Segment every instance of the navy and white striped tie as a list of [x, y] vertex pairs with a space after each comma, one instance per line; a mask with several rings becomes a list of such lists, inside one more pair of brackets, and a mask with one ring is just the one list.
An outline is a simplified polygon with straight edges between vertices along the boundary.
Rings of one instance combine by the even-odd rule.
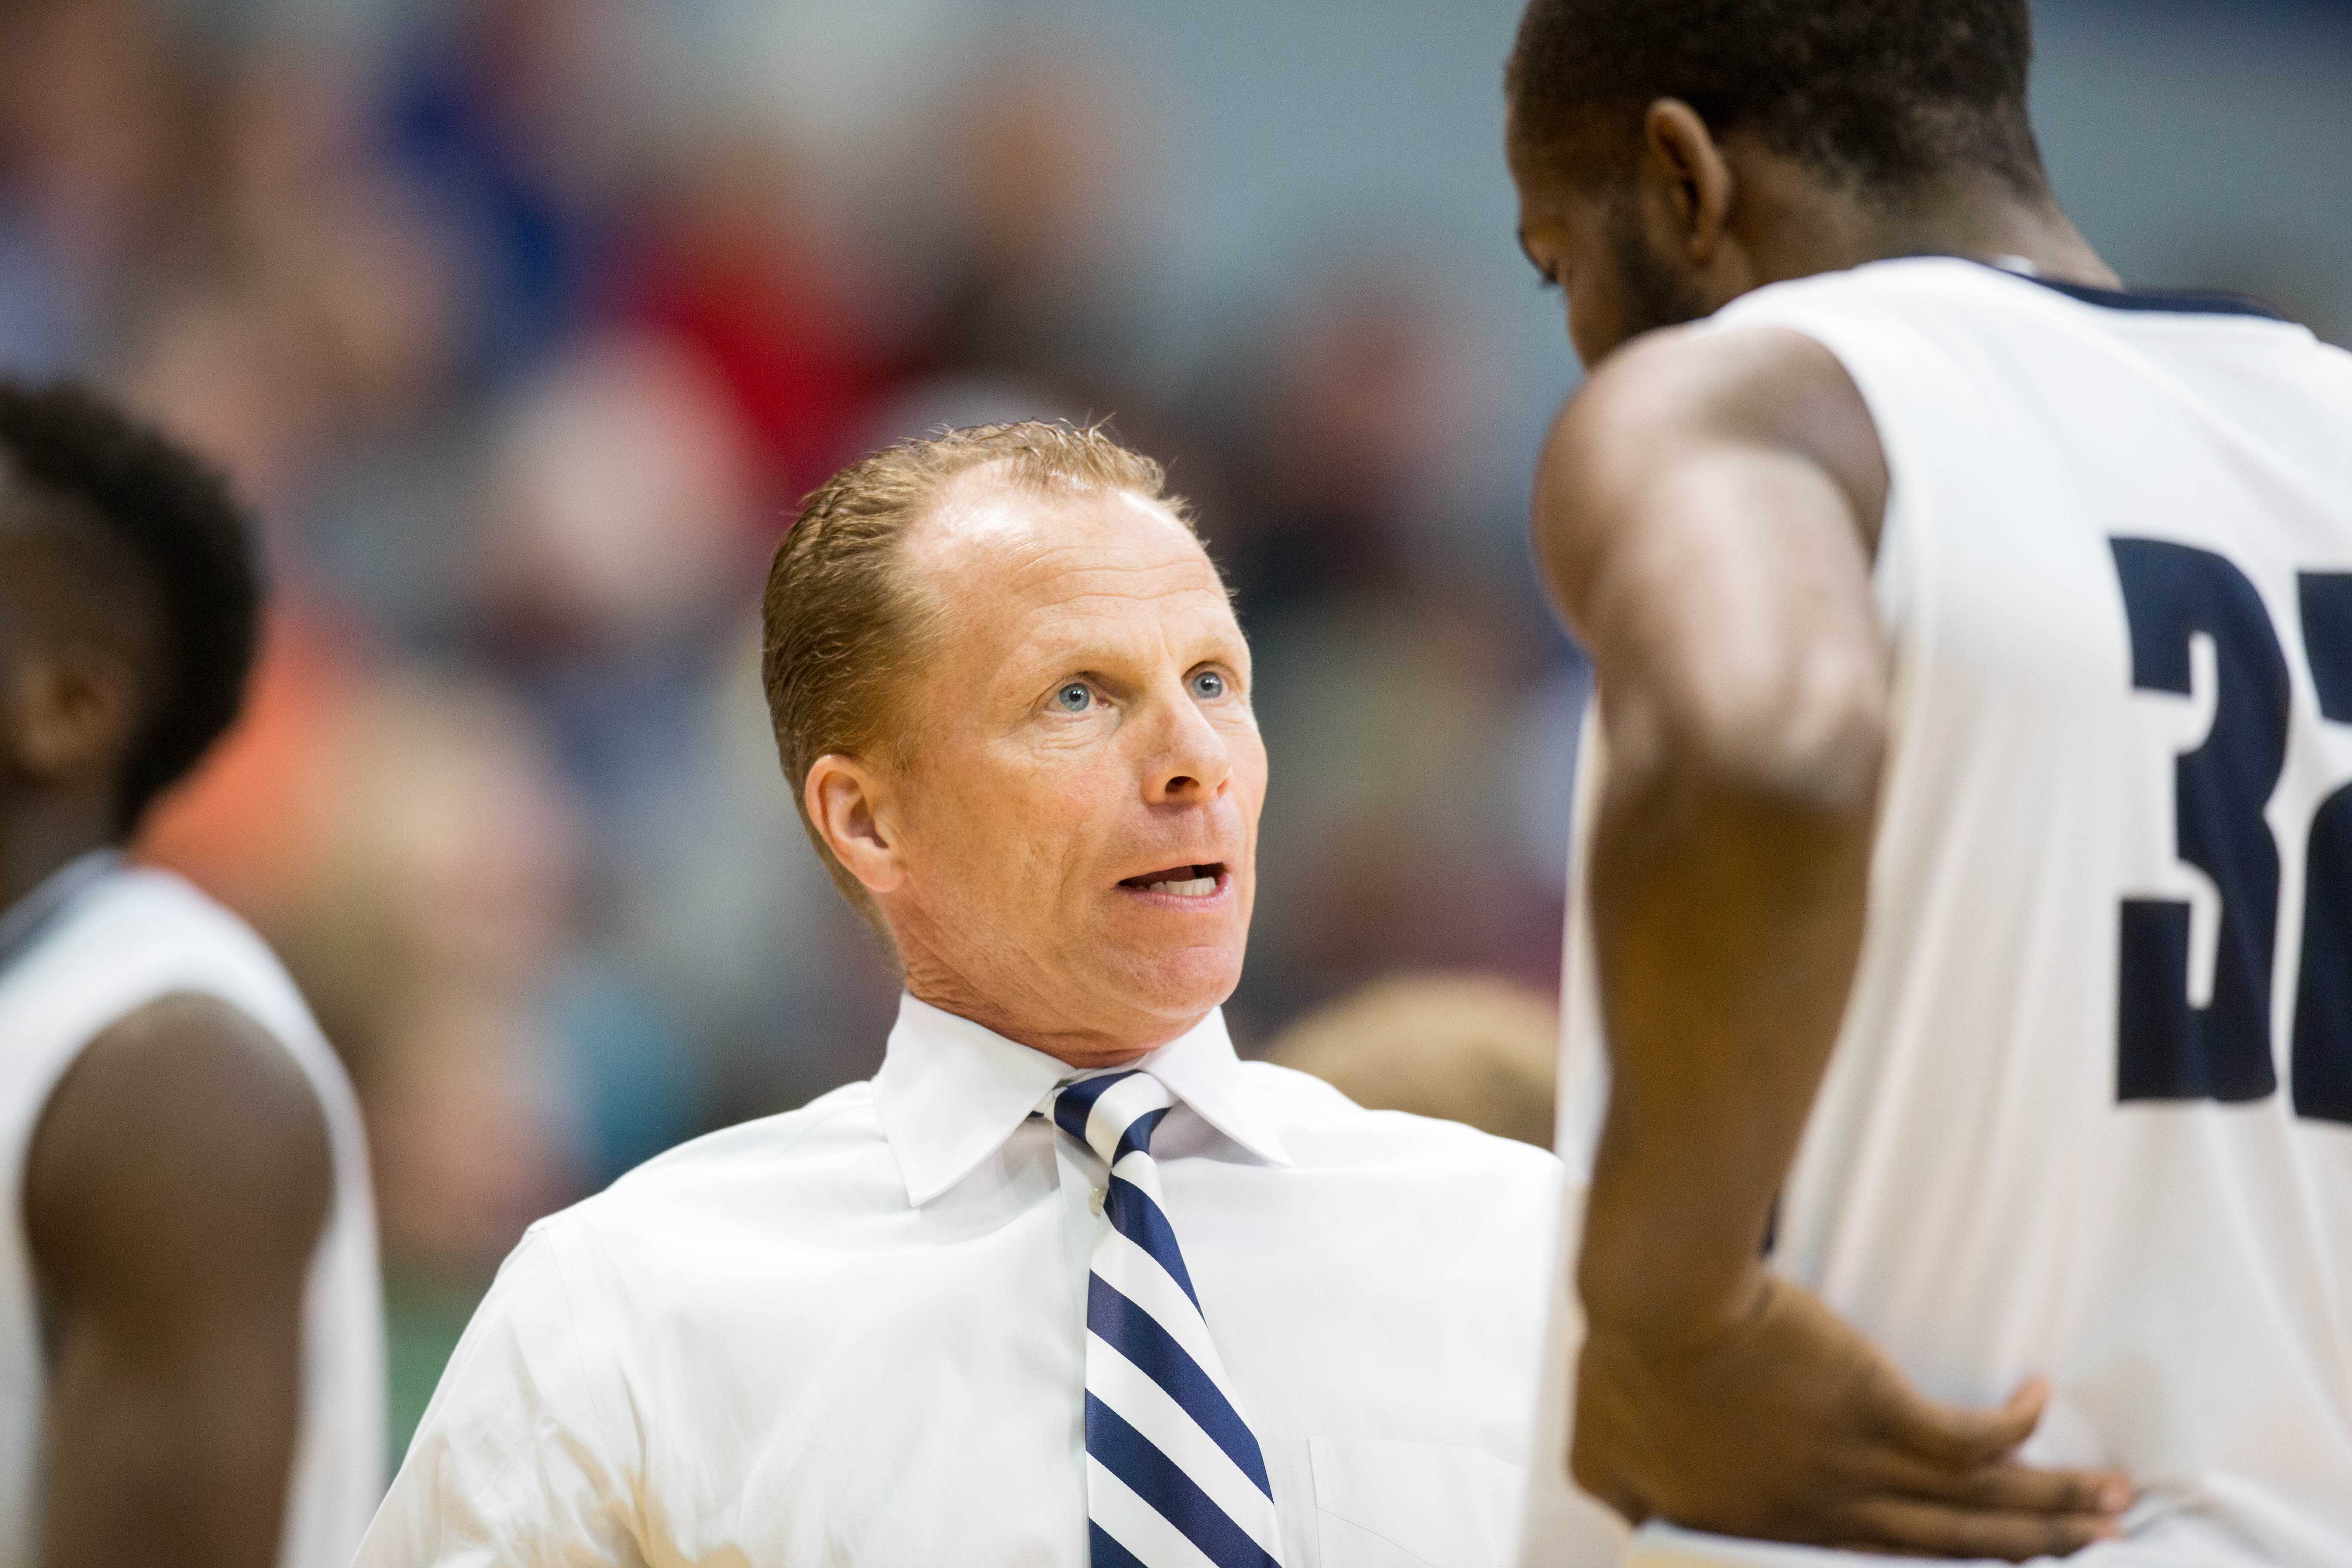
[[1167, 1215], [1149, 1142], [1172, 1100], [1161, 1084], [1140, 1071], [1130, 1071], [1068, 1083], [1053, 1099], [1054, 1121], [1093, 1149], [1111, 1170], [1105, 1207], [1109, 1227], [1094, 1248], [1088, 1286], [1085, 1399], [1091, 1568], [1280, 1568], [1280, 1540], [1270, 1485], [1259, 1445], [1238, 1408]]

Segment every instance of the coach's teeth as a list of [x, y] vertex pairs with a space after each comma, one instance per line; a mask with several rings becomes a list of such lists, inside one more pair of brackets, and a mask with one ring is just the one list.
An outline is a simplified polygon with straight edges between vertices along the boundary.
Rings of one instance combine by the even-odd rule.
[[1150, 891], [1188, 898], [1205, 897], [1214, 892], [1217, 885], [1217, 879], [1211, 877], [1181, 881], [1165, 881], [1150, 884]]

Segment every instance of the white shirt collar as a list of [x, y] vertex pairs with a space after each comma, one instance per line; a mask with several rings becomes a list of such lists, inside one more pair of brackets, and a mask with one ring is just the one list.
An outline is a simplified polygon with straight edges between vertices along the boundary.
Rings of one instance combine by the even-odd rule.
[[[1083, 1075], [1063, 1062], [904, 994], [876, 1086], [877, 1113], [912, 1204], [919, 1207], [953, 1187], [998, 1148], [1059, 1083]], [[1254, 1100], [1219, 1011], [1213, 1009], [1198, 1026], [1134, 1064], [1156, 1078], [1180, 1100], [1232, 1142], [1271, 1164], [1288, 1165], [1290, 1155]]]

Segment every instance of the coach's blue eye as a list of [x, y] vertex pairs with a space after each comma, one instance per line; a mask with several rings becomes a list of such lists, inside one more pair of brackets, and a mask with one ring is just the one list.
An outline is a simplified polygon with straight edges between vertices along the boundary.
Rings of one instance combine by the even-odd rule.
[[1054, 698], [1055, 705], [1061, 710], [1071, 713], [1084, 712], [1093, 705], [1093, 694], [1091, 689], [1084, 682], [1072, 682], [1058, 689]]
[[1216, 671], [1202, 671], [1194, 676], [1192, 684], [1195, 696], [1203, 700], [1214, 700], [1222, 698], [1226, 693], [1227, 684], [1223, 676]]

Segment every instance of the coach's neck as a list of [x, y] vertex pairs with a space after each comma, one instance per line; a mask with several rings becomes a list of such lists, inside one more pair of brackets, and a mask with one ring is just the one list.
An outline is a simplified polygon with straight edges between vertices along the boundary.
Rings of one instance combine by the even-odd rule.
[[919, 1001], [1083, 1071], [1127, 1067], [1201, 1024], [1207, 1011], [1187, 1009], [1172, 1016], [1134, 1005], [1108, 984], [1081, 991], [1054, 985], [1032, 965], [1002, 954], [980, 974], [933, 939], [937, 934], [918, 910], [900, 910], [892, 923], [908, 993]]

